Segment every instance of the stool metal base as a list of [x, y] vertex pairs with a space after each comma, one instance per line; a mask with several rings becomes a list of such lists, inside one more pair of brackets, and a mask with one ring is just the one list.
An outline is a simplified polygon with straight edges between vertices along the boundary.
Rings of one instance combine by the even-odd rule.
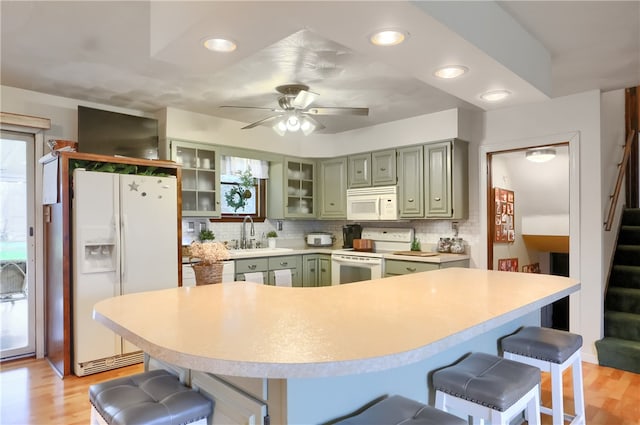
[[[552, 407], [540, 406], [540, 412], [552, 416], [554, 424], [564, 424], [564, 421], [570, 421], [570, 425], [585, 424], [585, 414], [582, 369], [580, 349], [574, 353], [563, 363], [559, 364], [505, 351], [502, 357], [537, 367], [543, 372], [549, 372], [551, 375], [552, 397]], [[573, 397], [575, 409], [575, 415], [566, 414], [564, 410], [562, 374], [570, 366], [572, 367], [573, 389]]]
[[540, 411], [539, 386], [536, 385], [510, 407], [504, 411], [499, 411], [446, 393], [441, 391], [436, 391], [435, 407], [443, 411], [459, 415], [459, 412], [464, 412], [473, 418], [474, 425], [477, 418], [481, 425], [488, 423], [494, 425], [508, 425], [513, 418], [524, 411], [529, 419], [529, 425], [540, 425]]

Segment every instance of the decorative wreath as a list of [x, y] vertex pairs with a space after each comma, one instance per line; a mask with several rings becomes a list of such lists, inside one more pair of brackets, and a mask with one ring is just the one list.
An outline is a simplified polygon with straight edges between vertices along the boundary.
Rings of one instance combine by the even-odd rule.
[[247, 200], [251, 195], [251, 191], [245, 190], [242, 186], [238, 185], [233, 187], [225, 193], [225, 199], [228, 206], [234, 209], [234, 212], [237, 212], [237, 210], [246, 206]]

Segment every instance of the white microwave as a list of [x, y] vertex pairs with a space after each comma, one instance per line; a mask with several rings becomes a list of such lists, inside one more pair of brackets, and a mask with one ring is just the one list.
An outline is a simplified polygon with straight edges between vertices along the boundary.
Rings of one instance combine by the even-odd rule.
[[352, 189], [347, 189], [347, 220], [353, 220], [369, 221], [378, 220], [398, 220], [398, 213], [397, 186], [383, 186], [381, 187], [376, 187]]

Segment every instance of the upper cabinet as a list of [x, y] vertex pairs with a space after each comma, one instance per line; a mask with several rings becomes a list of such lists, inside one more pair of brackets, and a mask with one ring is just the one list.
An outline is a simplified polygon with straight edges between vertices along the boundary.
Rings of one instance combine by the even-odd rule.
[[319, 163], [320, 169], [320, 200], [321, 204], [319, 218], [336, 219], [346, 219], [347, 210], [346, 205], [347, 169], [347, 159], [346, 157], [324, 160]]
[[220, 208], [220, 186], [219, 159], [215, 149], [209, 145], [172, 140], [171, 145], [171, 159], [182, 166], [182, 216], [191, 216], [219, 217], [221, 213]]
[[285, 159], [284, 173], [285, 189], [285, 199], [286, 199], [284, 215], [287, 218], [311, 218], [315, 217], [315, 204], [314, 200], [315, 190], [314, 180], [315, 176], [315, 163], [312, 161], [296, 159]]
[[365, 154], [351, 155], [348, 158], [348, 176], [349, 188], [369, 187], [372, 183], [371, 176], [371, 153], [363, 153]]
[[425, 218], [438, 218], [463, 219], [468, 217], [468, 143], [460, 140], [448, 141], [424, 145], [425, 207]]
[[396, 149], [382, 151], [372, 152], [371, 157], [371, 164], [372, 185], [375, 186], [394, 185], [397, 183], [396, 168]]
[[413, 147], [402, 148], [397, 150], [398, 154], [397, 161], [398, 185], [400, 218], [420, 218], [424, 217], [424, 198], [423, 200], [424, 186], [423, 151], [423, 146], [411, 146]]

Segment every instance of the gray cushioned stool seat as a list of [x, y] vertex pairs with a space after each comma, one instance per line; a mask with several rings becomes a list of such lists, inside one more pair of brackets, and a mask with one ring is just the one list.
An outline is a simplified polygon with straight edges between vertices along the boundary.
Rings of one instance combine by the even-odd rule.
[[485, 353], [473, 353], [454, 365], [437, 371], [433, 375], [433, 384], [436, 390], [500, 411], [505, 411], [534, 387], [540, 383], [540, 373], [538, 368]]
[[563, 363], [574, 353], [581, 348], [583, 341], [582, 336], [564, 331], [554, 329], [539, 327], [526, 327], [514, 334], [502, 339], [501, 344], [503, 350], [508, 352], [559, 364]]
[[153, 425], [170, 425], [187, 424], [209, 416], [213, 409], [213, 402], [199, 393], [183, 385], [178, 378], [164, 370], [155, 370], [112, 380], [92, 385], [89, 390], [90, 402], [106, 422], [111, 425], [117, 424], [122, 425], [144, 424]]
[[398, 395], [393, 395], [375, 404], [359, 414], [345, 419], [333, 424], [334, 425], [395, 425], [399, 424], [406, 425], [467, 425], [467, 422], [455, 416], [418, 402]]

